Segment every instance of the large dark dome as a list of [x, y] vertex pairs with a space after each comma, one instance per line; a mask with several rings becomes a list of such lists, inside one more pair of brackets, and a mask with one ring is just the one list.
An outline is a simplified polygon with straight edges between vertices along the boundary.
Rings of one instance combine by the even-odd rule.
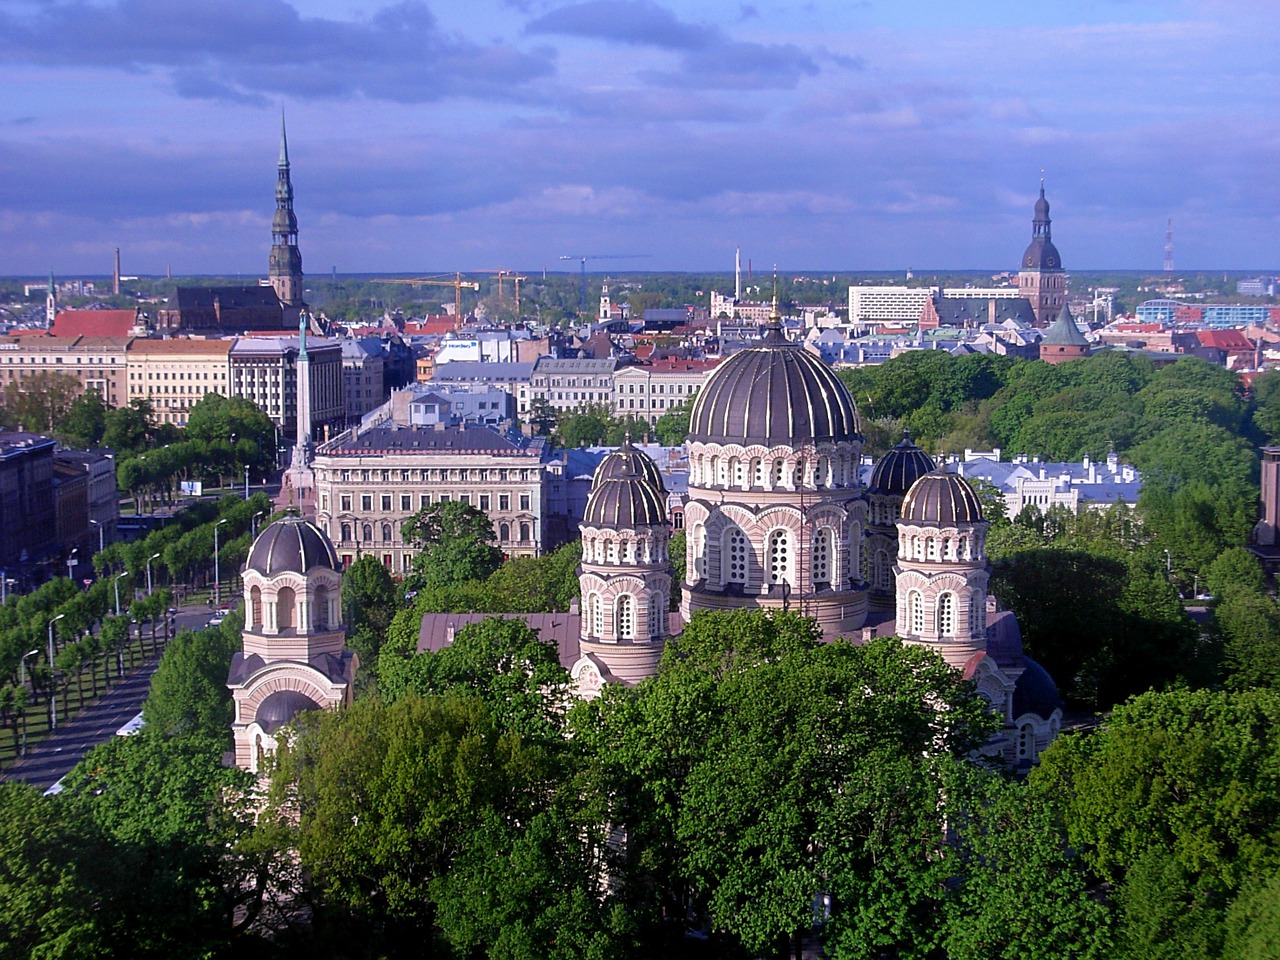
[[1063, 702], [1057, 687], [1051, 676], [1043, 666], [1027, 656], [1024, 660], [1025, 670], [1015, 683], [1012, 720], [1026, 713], [1031, 713], [1047, 720], [1055, 710], [1063, 706]]
[[271, 734], [280, 727], [288, 723], [300, 712], [319, 710], [320, 706], [304, 694], [291, 690], [279, 690], [266, 697], [260, 705], [255, 716], [256, 721], [266, 733]]
[[299, 517], [291, 516], [277, 520], [264, 529], [252, 546], [246, 567], [266, 576], [274, 576], [288, 571], [303, 574], [317, 566], [325, 567], [338, 572], [342, 571], [342, 565], [329, 538], [315, 525]]
[[909, 523], [935, 525], [949, 525], [955, 523], [971, 523], [980, 522], [984, 519], [980, 502], [970, 485], [962, 478], [957, 475], [940, 471], [935, 471], [922, 476], [912, 485], [903, 502], [901, 510], [901, 519]]
[[633, 445], [628, 434], [622, 447], [606, 456], [598, 466], [593, 477], [593, 489], [605, 480], [638, 476], [650, 483], [658, 493], [667, 493], [660, 470], [651, 458]]
[[758, 443], [767, 445], [850, 440], [860, 435], [856, 406], [845, 384], [820, 358], [798, 346], [788, 343], [776, 325], [768, 331], [759, 345], [738, 352], [718, 366], [697, 396], [690, 417], [690, 440], [715, 443]]
[[867, 489], [868, 494], [904, 496], [919, 477], [932, 472], [936, 467], [932, 458], [910, 440], [909, 435], [904, 434], [903, 440], [884, 455], [876, 464], [871, 474]]
[[663, 525], [667, 519], [665, 499], [648, 481], [637, 475], [600, 480], [589, 497], [581, 526], [624, 530]]

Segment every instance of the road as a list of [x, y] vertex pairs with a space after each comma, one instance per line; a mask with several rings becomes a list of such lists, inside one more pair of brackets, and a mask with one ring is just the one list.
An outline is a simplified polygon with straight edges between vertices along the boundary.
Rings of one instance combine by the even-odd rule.
[[[57, 733], [39, 742], [28, 742], [27, 756], [0, 775], [0, 781], [20, 781], [47, 788], [65, 776], [91, 748], [105, 742], [140, 711], [158, 662], [158, 657], [147, 662], [70, 720], [60, 723]], [[211, 615], [207, 607], [197, 607], [182, 611], [177, 618], [177, 630], [200, 628]]]

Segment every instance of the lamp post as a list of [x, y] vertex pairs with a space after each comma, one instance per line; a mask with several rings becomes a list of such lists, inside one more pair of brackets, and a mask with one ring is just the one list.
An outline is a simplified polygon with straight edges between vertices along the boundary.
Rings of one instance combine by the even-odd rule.
[[266, 511], [259, 511], [253, 515], [251, 523], [252, 533], [252, 537], [256, 539], [257, 523], [259, 518], [265, 515]]
[[7, 570], [0, 570], [0, 606], [4, 605], [7, 601], [7, 587], [8, 581], [7, 574]]
[[66, 562], [68, 573], [68, 579], [74, 581], [73, 570], [76, 564], [76, 555], [78, 551], [78, 548], [73, 548]]
[[1171, 575], [1171, 557], [1170, 552], [1166, 547], [1163, 551], [1166, 557], [1166, 572]]
[[158, 559], [161, 555], [160, 553], [156, 553], [147, 559], [147, 595], [151, 597], [153, 590], [151, 564], [153, 560]]
[[113, 578], [113, 583], [115, 603], [115, 614], [118, 618], [121, 614], [119, 590], [118, 584], [121, 579], [128, 575], [127, 570]]
[[48, 661], [50, 672], [50, 689], [49, 693], [50, 715], [50, 725], [51, 731], [56, 731], [57, 727], [56, 700], [56, 687], [54, 683], [54, 623], [64, 618], [66, 614], [60, 614], [50, 620], [48, 624]]
[[248, 464], [244, 464], [244, 499], [248, 500], [250, 496], [249, 483], [249, 478], [250, 468]]
[[105, 548], [104, 535], [104, 526], [98, 521], [90, 518], [89, 523], [97, 527], [98, 529], [99, 549], [99, 553], [103, 552]]
[[215, 567], [215, 607], [220, 606], [220, 576], [219, 553], [219, 527], [223, 524], [229, 522], [224, 518], [215, 523], [214, 529]]
[[[26, 683], [26, 675], [25, 664], [27, 659], [38, 654], [38, 647], [23, 655], [20, 660], [20, 687], [25, 693]], [[20, 743], [20, 756], [25, 756], [26, 731], [25, 708], [22, 715], [22, 727]]]

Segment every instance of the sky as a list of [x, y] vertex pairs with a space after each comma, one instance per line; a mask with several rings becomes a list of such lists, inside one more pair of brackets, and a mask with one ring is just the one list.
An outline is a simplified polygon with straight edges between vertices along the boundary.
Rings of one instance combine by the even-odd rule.
[[287, 122], [304, 270], [319, 273], [575, 269], [581, 256], [593, 272], [732, 270], [735, 247], [756, 271], [1017, 269], [1042, 175], [1066, 269], [1161, 269], [1169, 217], [1177, 269], [1279, 269], [1280, 170], [1280, 4], [1273, 0], [844, 0], [582, 0], [0, 0], [0, 275], [108, 274], [118, 245], [125, 274], [265, 274], [282, 110]]

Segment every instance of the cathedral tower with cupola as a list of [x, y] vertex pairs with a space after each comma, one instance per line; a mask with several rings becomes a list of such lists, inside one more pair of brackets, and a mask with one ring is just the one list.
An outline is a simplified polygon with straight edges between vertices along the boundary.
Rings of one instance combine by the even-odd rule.
[[656, 463], [632, 445], [629, 436], [621, 448], [604, 459], [597, 469], [580, 528], [583, 554], [579, 573], [581, 593], [580, 659], [572, 673], [583, 695], [595, 695], [600, 682], [610, 679], [632, 684], [655, 673], [668, 632], [671, 586], [666, 491]]
[[355, 654], [346, 649], [341, 609], [342, 565], [328, 537], [315, 525], [294, 515], [272, 523], [256, 538], [243, 571], [245, 612], [243, 651], [234, 656], [228, 680], [234, 701], [233, 731], [236, 766], [260, 774], [265, 757], [277, 748], [276, 732], [302, 711], [331, 708], [350, 703], [358, 664]]
[[867, 584], [863, 581], [861, 553], [867, 510], [858, 471], [863, 440], [854, 401], [843, 381], [817, 356], [786, 340], [775, 316], [759, 343], [730, 357], [710, 376], [694, 402], [690, 416], [688, 501], [685, 507], [687, 562], [680, 609], [686, 622], [698, 609], [789, 609], [815, 618], [829, 636], [862, 627], [867, 613]]
[[868, 517], [866, 542], [864, 548], [866, 576], [870, 589], [870, 605], [873, 610], [886, 611], [895, 609], [894, 564], [899, 552], [897, 523], [905, 496], [919, 478], [935, 469], [936, 465], [933, 459], [911, 440], [910, 435], [904, 432], [902, 441], [886, 453], [875, 465], [867, 485]]
[[1039, 196], [1034, 207], [1032, 239], [1024, 253], [1019, 269], [1019, 289], [1021, 296], [1030, 301], [1038, 325], [1047, 326], [1057, 317], [1066, 301], [1066, 274], [1063, 269], [1061, 257], [1052, 241], [1048, 201], [1045, 196], [1044, 183], [1041, 179]]

